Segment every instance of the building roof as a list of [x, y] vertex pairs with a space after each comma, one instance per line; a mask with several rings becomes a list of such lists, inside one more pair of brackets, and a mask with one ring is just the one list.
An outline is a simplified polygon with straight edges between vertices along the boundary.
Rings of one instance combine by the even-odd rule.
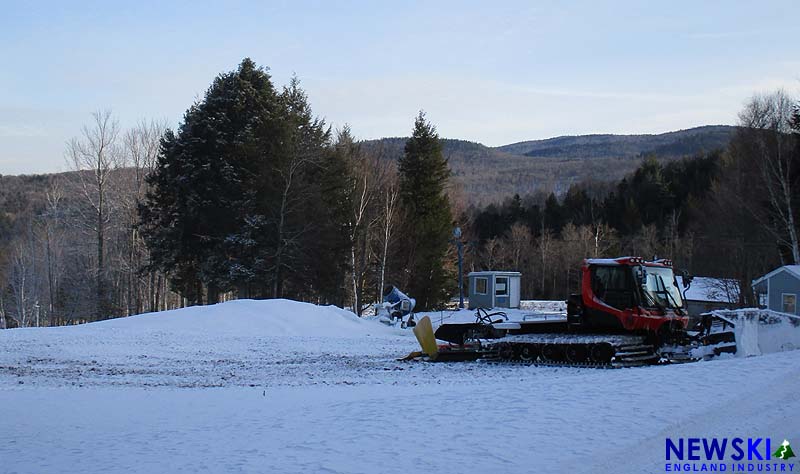
[[[686, 301], [696, 301], [720, 303], [734, 303], [738, 301], [739, 293], [739, 286], [737, 280], [706, 277], [694, 277], [690, 286], [685, 295]], [[682, 276], [675, 276], [681, 292], [684, 290]]]
[[521, 272], [511, 271], [477, 271], [468, 273], [468, 276], [488, 276], [492, 275], [507, 276], [521, 276]]
[[781, 272], [786, 272], [791, 275], [800, 280], [800, 265], [784, 265], [774, 270], [759, 278], [752, 281], [752, 287], [774, 276]]
[[585, 264], [592, 265], [615, 266], [621, 265], [625, 266], [642, 265], [648, 267], [665, 267], [672, 268], [672, 261], [667, 259], [660, 259], [652, 261], [648, 261], [641, 257], [629, 256], [624, 257], [612, 258], [589, 258], [585, 260]]
[[786, 265], [785, 268], [792, 273], [797, 277], [800, 278], [800, 265]]

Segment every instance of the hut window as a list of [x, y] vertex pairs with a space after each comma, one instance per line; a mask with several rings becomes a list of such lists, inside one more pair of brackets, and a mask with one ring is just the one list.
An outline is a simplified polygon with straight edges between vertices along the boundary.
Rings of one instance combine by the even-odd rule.
[[484, 295], [487, 294], [487, 289], [488, 279], [485, 277], [475, 277], [475, 293]]
[[497, 277], [495, 285], [496, 296], [504, 296], [508, 295], [508, 277]]
[[786, 313], [795, 314], [796, 312], [796, 294], [787, 294], [782, 294], [783, 303], [782, 307], [782, 311]]

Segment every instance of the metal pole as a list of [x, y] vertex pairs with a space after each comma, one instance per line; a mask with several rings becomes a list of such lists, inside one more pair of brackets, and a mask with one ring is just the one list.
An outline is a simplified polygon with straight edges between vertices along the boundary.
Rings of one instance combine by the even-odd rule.
[[459, 288], [459, 308], [462, 309], [464, 308], [463, 277], [463, 267], [462, 263], [463, 259], [463, 242], [459, 239], [457, 240], [458, 260]]
[[463, 267], [462, 262], [463, 258], [463, 254], [462, 231], [460, 227], [456, 226], [453, 230], [453, 240], [457, 246], [458, 260], [458, 275], [459, 297], [459, 308], [462, 309], [464, 308], [463, 282]]

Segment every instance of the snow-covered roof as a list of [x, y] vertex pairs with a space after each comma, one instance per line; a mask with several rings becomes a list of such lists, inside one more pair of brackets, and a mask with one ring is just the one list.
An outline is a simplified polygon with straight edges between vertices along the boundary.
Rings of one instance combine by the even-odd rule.
[[468, 273], [468, 277], [471, 276], [488, 276], [492, 275], [507, 276], [521, 276], [521, 272], [511, 271], [476, 271]]
[[[617, 260], [619, 259], [605, 258], [593, 258], [591, 259], [587, 259], [587, 263], [591, 265], [610, 265], [608, 266], [621, 265]], [[630, 258], [628, 257], [621, 257], [624, 258]]]
[[[738, 301], [739, 291], [739, 286], [737, 280], [706, 277], [694, 277], [690, 287], [684, 296], [686, 300], [696, 301], [726, 303], [734, 303]], [[684, 290], [682, 276], [675, 276], [681, 292]]]
[[672, 267], [672, 262], [667, 259], [660, 259], [652, 261], [648, 261], [642, 257], [624, 256], [626, 257], [610, 258], [589, 258], [584, 261], [588, 264], [593, 265], [613, 266], [622, 265], [628, 266], [637, 265], [643, 265], [649, 267]]
[[800, 279], [800, 265], [784, 265], [774, 270], [759, 278], [752, 281], [752, 287], [764, 281], [781, 272], [786, 272], [798, 279]]
[[800, 265], [786, 265], [785, 268], [799, 278], [800, 278]]

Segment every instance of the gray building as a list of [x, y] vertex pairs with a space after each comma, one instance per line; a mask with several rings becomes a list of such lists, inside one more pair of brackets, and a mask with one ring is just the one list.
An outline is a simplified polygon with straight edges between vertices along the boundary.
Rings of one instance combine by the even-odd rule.
[[798, 299], [800, 296], [800, 265], [787, 265], [778, 268], [760, 278], [753, 280], [752, 287], [760, 306], [763, 306], [771, 310], [797, 315], [800, 315], [798, 308]]
[[676, 276], [678, 287], [684, 297], [684, 301], [686, 309], [690, 316], [697, 316], [714, 310], [725, 309], [734, 309], [737, 305], [739, 298], [739, 285], [737, 281], [732, 279], [728, 279], [705, 277], [694, 277], [688, 290], [684, 288], [682, 276]]
[[470, 309], [483, 308], [489, 309], [494, 308], [513, 308], [518, 309], [520, 305], [520, 283], [521, 273], [509, 271], [482, 271], [478, 272], [469, 272], [468, 277], [468, 301]]

